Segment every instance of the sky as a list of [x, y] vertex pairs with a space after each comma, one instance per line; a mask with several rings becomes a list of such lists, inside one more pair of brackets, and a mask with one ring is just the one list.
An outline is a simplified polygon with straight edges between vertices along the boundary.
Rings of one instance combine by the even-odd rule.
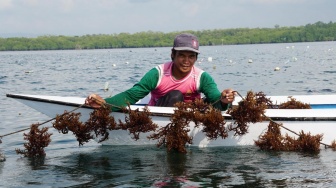
[[288, 26], [302, 26], [320, 21], [327, 23], [331, 21], [336, 23], [336, 0], [0, 0], [0, 37], [26, 37], [33, 36], [54, 35], [77, 36], [97, 34], [106, 34], [133, 33], [150, 31], [167, 33], [170, 32], [192, 30], [196, 31], [220, 29], [243, 28], [274, 28], [275, 24], [281, 27]]

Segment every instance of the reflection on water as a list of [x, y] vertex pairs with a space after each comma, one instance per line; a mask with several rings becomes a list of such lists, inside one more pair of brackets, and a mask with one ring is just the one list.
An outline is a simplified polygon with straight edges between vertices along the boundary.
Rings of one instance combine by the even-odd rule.
[[59, 186], [72, 184], [72, 187], [94, 187], [98, 186], [103, 187], [139, 187], [233, 187], [237, 186], [260, 187], [278, 187], [314, 185], [318, 187], [325, 184], [334, 185], [333, 178], [336, 174], [335, 170], [328, 165], [331, 165], [320, 159], [330, 156], [330, 152], [326, 151], [321, 154], [303, 154], [291, 152], [264, 152], [259, 150], [255, 147], [230, 147], [198, 148], [194, 147], [188, 148], [188, 153], [184, 154], [172, 152], [168, 154], [164, 149], [160, 149], [150, 146], [130, 146], [126, 147], [122, 146], [100, 146], [89, 152], [80, 152], [65, 156], [61, 156], [49, 159], [44, 162], [33, 162], [27, 159], [21, 159], [28, 162], [32, 171], [29, 176], [20, 178], [28, 179], [32, 179], [36, 177], [35, 184], [45, 184], [46, 178], [37, 178], [37, 176], [41, 175], [41, 171], [47, 170], [48, 178], [55, 179], [58, 183], [53, 185]]

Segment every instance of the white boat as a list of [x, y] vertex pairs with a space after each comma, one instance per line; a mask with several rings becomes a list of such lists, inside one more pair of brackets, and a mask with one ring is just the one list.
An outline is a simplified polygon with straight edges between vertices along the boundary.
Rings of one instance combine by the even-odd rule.
[[[289, 136], [296, 136], [293, 132], [298, 133], [302, 130], [306, 133], [310, 132], [312, 135], [323, 134], [323, 138], [322, 143], [330, 145], [332, 141], [336, 139], [336, 95], [296, 95], [298, 96], [290, 96], [301, 102], [306, 103], [311, 105], [312, 109], [267, 109], [265, 115], [278, 123], [282, 123], [284, 127], [291, 131], [282, 128], [282, 133], [288, 133]], [[48, 96], [36, 95], [11, 94], [7, 94], [7, 97], [13, 98], [30, 107], [52, 118], [59, 114], [63, 114], [65, 110], [70, 111], [75, 110], [81, 113], [81, 121], [85, 122], [88, 118], [93, 109], [85, 106], [81, 106], [84, 102], [86, 98], [74, 97]], [[249, 130], [247, 134], [240, 136], [235, 136], [233, 132], [229, 132], [229, 137], [225, 139], [219, 138], [215, 140], [209, 140], [202, 131], [202, 127], [195, 127], [193, 123], [189, 125], [190, 127], [189, 135], [193, 138], [191, 145], [201, 147], [223, 146], [254, 145], [255, 141], [266, 131], [269, 121], [265, 121], [254, 124], [249, 124]], [[157, 140], [150, 140], [146, 137], [152, 133], [140, 134], [140, 139], [135, 141], [127, 131], [123, 130], [112, 130], [109, 135], [109, 139], [101, 143], [108, 145], [136, 145], [157, 144]], [[174, 112], [174, 107], [147, 107], [152, 114], [151, 119], [160, 127], [165, 126], [171, 122], [169, 118]], [[268, 96], [275, 104], [279, 104], [288, 101], [289, 96]], [[129, 107], [133, 110], [139, 109], [141, 111], [147, 103], [148, 97]], [[119, 119], [124, 120], [126, 114], [119, 112], [113, 112], [111, 113], [117, 121]], [[226, 119], [230, 119], [230, 115], [223, 111], [222, 114]], [[240, 97], [236, 97], [235, 105], [241, 100]], [[229, 122], [233, 120], [226, 120]]]

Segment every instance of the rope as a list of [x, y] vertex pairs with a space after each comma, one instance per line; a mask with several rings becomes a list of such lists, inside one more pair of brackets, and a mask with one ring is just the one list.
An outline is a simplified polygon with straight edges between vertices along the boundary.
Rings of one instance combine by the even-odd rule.
[[[107, 103], [105, 103], [101, 101], [94, 97], [91, 98], [97, 103], [103, 106], [115, 107], [116, 108], [122, 109], [124, 108], [116, 105], [115, 105]], [[1, 144], [1, 139], [4, 137], [21, 132], [25, 131], [30, 129], [32, 127], [28, 127], [28, 128], [23, 129], [9, 133], [2, 135], [0, 135], [0, 142]], [[75, 111], [84, 106], [86, 104], [84, 103], [70, 111], [62, 114], [61, 116], [63, 116], [70, 113]], [[52, 121], [56, 119], [56, 117], [53, 118], [48, 120], [47, 120], [40, 124], [38, 124], [38, 127], [42, 125]], [[221, 99], [221, 98], [216, 101], [212, 103], [212, 105], [220, 101]]]
[[[274, 123], [288, 131], [298, 136], [299, 136], [301, 135], [296, 132], [288, 128], [281, 124], [280, 124], [273, 120], [269, 117], [264, 114], [261, 114], [270, 121]], [[320, 144], [325, 146], [327, 149], [327, 147], [332, 148], [332, 146], [324, 143], [323, 142], [319, 142]], [[241, 100], [245, 100], [241, 94], [239, 92], [235, 91], [233, 92], [235, 92], [243, 99]]]
[[[281, 124], [280, 124], [273, 120], [269, 117], [264, 114], [262, 115], [270, 121], [274, 123], [292, 133], [298, 136], [301, 136], [298, 133], [288, 128]], [[30, 129], [30, 127], [28, 128], [22, 129], [17, 131], [2, 135], [0, 135], [0, 142], [1, 144], [1, 139], [4, 137], [14, 134], [25, 131]], [[102, 105], [106, 105], [112, 107], [114, 107], [122, 109], [122, 107], [106, 103], [103, 103], [95, 98], [93, 98], [94, 100], [98, 102]], [[61, 116], [63, 116], [67, 114], [75, 111], [84, 106], [86, 104], [81, 104], [81, 105], [68, 112], [62, 114]], [[56, 119], [56, 117], [53, 118], [48, 120], [42, 123], [37, 126], [40, 126]], [[331, 145], [326, 144], [322, 142], [319, 142], [320, 144], [325, 146], [331, 148]], [[241, 100], [245, 100], [243, 96], [237, 91], [232, 91], [235, 92], [243, 99]], [[221, 99], [221, 98], [211, 104], [212, 105], [220, 101]]]
[[[2, 135], [0, 135], [0, 142], [2, 138], [10, 135], [25, 131], [30, 129], [30, 127], [23, 129], [13, 132]], [[86, 104], [81, 104], [81, 105], [68, 112], [62, 114], [61, 116], [63, 116], [70, 113], [75, 111], [84, 106]], [[38, 127], [42, 125], [47, 123], [56, 119], [56, 117], [53, 118], [48, 120], [43, 122], [44, 123], [38, 124]]]
[[[118, 106], [112, 104], [104, 103], [101, 101], [95, 98], [92, 99], [94, 100], [99, 104], [100, 104], [104, 106], [115, 107], [120, 109], [124, 109], [122, 107]], [[23, 129], [9, 133], [2, 135], [0, 135], [0, 142], [1, 144], [1, 139], [4, 137], [14, 134], [25, 131], [30, 129], [30, 127]], [[81, 108], [86, 104], [84, 103], [70, 111], [62, 114], [61, 116], [63, 116], [67, 114], [71, 113], [79, 109], [80, 108]], [[42, 125], [52, 121], [56, 119], [56, 117], [53, 118], [48, 120], [47, 120], [40, 124], [38, 124], [38, 127]]]
[[[1, 139], [4, 137], [14, 134], [25, 131], [30, 129], [32, 127], [28, 127], [28, 128], [23, 129], [9, 133], [2, 135], [0, 135], [0, 142], [1, 144]], [[119, 106], [117, 106], [112, 104], [104, 103], [95, 98], [93, 98], [97, 103], [105, 106], [114, 107], [121, 109], [123, 108]], [[60, 115], [63, 116], [67, 114], [71, 113], [79, 109], [80, 108], [81, 108], [86, 104], [84, 103], [70, 111], [62, 114]], [[48, 120], [47, 120], [40, 124], [38, 124], [38, 127], [42, 125], [52, 121], [56, 119], [56, 117], [53, 118]]]

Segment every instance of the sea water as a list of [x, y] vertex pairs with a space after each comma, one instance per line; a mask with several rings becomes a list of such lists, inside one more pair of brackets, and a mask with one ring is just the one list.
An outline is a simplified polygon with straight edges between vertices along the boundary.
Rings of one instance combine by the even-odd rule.
[[[24, 149], [23, 131], [3, 138], [0, 147], [0, 152], [7, 159], [0, 163], [0, 187], [336, 187], [336, 152], [324, 148], [317, 154], [294, 152], [276, 152], [262, 151], [254, 146], [200, 148], [195, 147], [187, 148], [187, 154], [170, 152], [155, 146], [104, 146], [92, 141], [80, 147], [72, 134], [63, 135], [50, 128], [52, 142], [46, 149], [46, 158], [30, 159], [16, 154], [15, 149]], [[44, 122], [50, 118], [6, 96], [7, 93], [71, 96], [85, 97], [93, 92], [107, 98], [127, 89], [139, 81], [144, 74], [153, 67], [170, 60], [171, 48], [138, 48], [134, 49], [74, 50], [64, 51], [40, 51], [0, 52], [0, 136], [29, 127], [33, 123]], [[249, 91], [263, 92], [267, 95], [335, 94], [336, 70], [336, 42], [307, 43], [240, 45], [200, 47], [201, 52], [195, 65], [211, 74], [220, 89], [231, 88], [244, 95]], [[51, 128], [51, 122], [44, 125]]]

